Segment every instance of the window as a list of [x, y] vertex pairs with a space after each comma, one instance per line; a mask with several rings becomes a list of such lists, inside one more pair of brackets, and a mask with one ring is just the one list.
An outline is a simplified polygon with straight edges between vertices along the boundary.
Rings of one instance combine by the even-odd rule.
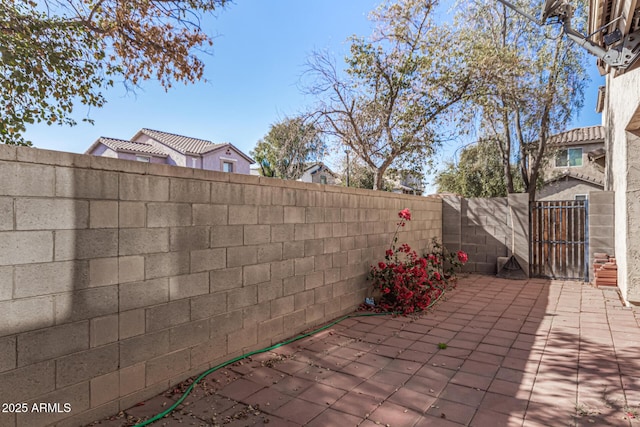
[[151, 163], [150, 162], [151, 158], [148, 156], [142, 156], [136, 155], [136, 161], [143, 162]]
[[223, 162], [223, 172], [233, 173], [233, 163], [231, 162], [225, 162], [227, 161]]
[[586, 201], [587, 199], [587, 195], [585, 194], [577, 194], [574, 196], [574, 200], [579, 201]]
[[583, 165], [582, 160], [582, 147], [578, 148], [571, 148], [567, 149], [559, 150], [556, 155], [555, 164], [556, 167], [579, 167]]
[[322, 184], [327, 184], [327, 179], [325, 175], [321, 175], [320, 178], [321, 185]]

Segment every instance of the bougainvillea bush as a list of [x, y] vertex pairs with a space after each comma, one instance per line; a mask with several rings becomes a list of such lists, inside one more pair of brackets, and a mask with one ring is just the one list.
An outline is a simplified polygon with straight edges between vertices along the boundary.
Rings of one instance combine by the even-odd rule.
[[[376, 311], [393, 312], [406, 315], [426, 310], [453, 282], [455, 268], [460, 266], [467, 261], [467, 256], [464, 252], [450, 253], [435, 240], [432, 244], [432, 252], [421, 256], [406, 243], [398, 245], [398, 231], [412, 218], [409, 209], [403, 209], [398, 213], [399, 221], [389, 249], [386, 250], [384, 260], [371, 267], [369, 278], [373, 282], [374, 294], [377, 301], [365, 307]], [[444, 269], [447, 262], [447, 270]]]

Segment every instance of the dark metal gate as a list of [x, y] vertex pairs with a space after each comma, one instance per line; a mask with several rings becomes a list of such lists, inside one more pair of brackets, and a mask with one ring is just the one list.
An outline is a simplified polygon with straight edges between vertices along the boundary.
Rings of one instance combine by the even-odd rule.
[[536, 277], [547, 277], [555, 279], [568, 279], [588, 281], [588, 250], [588, 202], [584, 200], [572, 201], [542, 201], [532, 202], [530, 206], [530, 234], [531, 238], [530, 251], [530, 275]]

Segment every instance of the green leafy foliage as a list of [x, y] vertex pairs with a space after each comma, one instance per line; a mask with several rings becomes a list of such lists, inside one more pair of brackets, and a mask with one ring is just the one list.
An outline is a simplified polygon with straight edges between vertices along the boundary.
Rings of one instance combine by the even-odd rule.
[[263, 176], [294, 180], [301, 177], [308, 162], [320, 161], [327, 150], [326, 145], [318, 128], [313, 123], [308, 123], [301, 117], [286, 118], [280, 122], [272, 125], [267, 135], [257, 143], [255, 149], [249, 153], [261, 167], [260, 171]]
[[[564, 130], [572, 117], [582, 106], [584, 89], [588, 79], [584, 69], [585, 51], [573, 45], [561, 34], [558, 26], [539, 27], [494, 0], [473, 0], [461, 3], [457, 16], [458, 40], [465, 53], [462, 60], [479, 68], [478, 79], [466, 105], [468, 123], [478, 124], [480, 137], [494, 142], [498, 148], [508, 193], [516, 191], [512, 170], [515, 161], [526, 192], [534, 199], [545, 156], [548, 135]], [[514, 1], [518, 7], [535, 16], [539, 14], [540, 4], [531, 0]], [[581, 17], [577, 12], [574, 22], [580, 27]]]
[[374, 298], [373, 303], [369, 304], [365, 302], [360, 308], [382, 312], [390, 312], [405, 315], [421, 312], [432, 306], [447, 289], [455, 286], [455, 270], [463, 265], [469, 260], [465, 252], [450, 253], [442, 245], [436, 246], [432, 245], [432, 251], [421, 256], [406, 243], [398, 245], [398, 232], [411, 218], [410, 210], [405, 208], [398, 213], [399, 221], [389, 249], [386, 250], [384, 260], [375, 265], [371, 266], [369, 277], [373, 284]]
[[345, 71], [341, 72], [330, 55], [318, 51], [309, 59], [307, 77], [311, 78], [311, 84], [307, 85], [308, 91], [319, 99], [314, 112], [324, 132], [332, 136], [338, 145], [349, 147], [374, 173], [374, 189], [382, 190], [385, 171], [393, 165], [396, 169], [421, 171], [441, 139], [442, 125], [452, 107], [463, 98], [474, 81], [471, 69], [462, 62], [450, 29], [435, 22], [433, 15], [437, 2], [430, 0], [403, 0], [395, 2], [386, 2], [370, 15], [377, 26], [371, 38], [351, 37], [350, 52], [345, 59]]
[[[438, 173], [436, 180], [439, 192], [450, 192], [466, 197], [507, 197], [507, 184], [505, 179], [504, 170], [498, 145], [494, 142], [489, 140], [480, 140], [476, 144], [465, 147], [460, 153], [459, 163], [448, 162], [444, 170]], [[522, 181], [519, 174], [514, 173], [517, 169], [512, 167], [514, 191], [523, 191]]]
[[31, 145], [22, 137], [27, 125], [39, 122], [50, 124], [73, 125], [77, 122], [70, 116], [77, 104], [99, 108], [106, 102], [102, 90], [114, 84], [115, 79], [122, 79], [127, 85], [137, 85], [144, 80], [156, 78], [166, 90], [176, 81], [193, 82], [202, 78], [203, 64], [193, 52], [212, 42], [200, 29], [200, 14], [211, 12], [217, 7], [225, 4], [226, 0], [133, 0], [129, 1], [111, 0], [0, 0], [0, 142], [8, 144]]

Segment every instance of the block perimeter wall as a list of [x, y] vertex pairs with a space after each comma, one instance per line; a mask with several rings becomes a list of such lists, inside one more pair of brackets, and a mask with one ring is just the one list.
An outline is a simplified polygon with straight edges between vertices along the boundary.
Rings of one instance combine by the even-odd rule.
[[370, 291], [366, 276], [370, 265], [382, 259], [395, 230], [398, 210], [409, 207], [413, 218], [400, 233], [400, 241], [425, 249], [433, 237], [441, 238], [442, 219], [441, 199], [411, 196], [135, 162], [11, 146], [0, 146], [0, 394], [3, 402], [58, 402], [71, 404], [71, 413], [0, 413], [1, 426], [80, 425], [117, 413], [225, 360], [271, 344], [354, 310]]

